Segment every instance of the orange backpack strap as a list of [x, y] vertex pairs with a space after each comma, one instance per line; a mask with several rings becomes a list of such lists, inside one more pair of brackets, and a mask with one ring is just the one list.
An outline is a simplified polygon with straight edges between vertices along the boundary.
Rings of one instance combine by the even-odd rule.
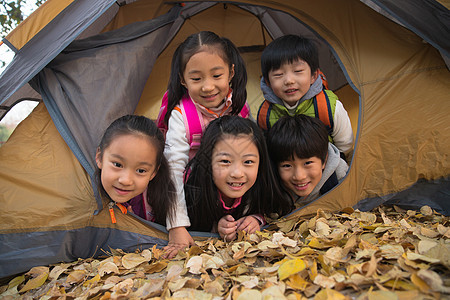
[[322, 83], [325, 89], [329, 89], [328, 86], [328, 82], [324, 74], [321, 70], [318, 70], [318, 74], [321, 78], [322, 79]]
[[331, 135], [333, 131], [334, 124], [332, 112], [330, 102], [328, 97], [325, 91], [323, 89], [319, 94], [315, 96], [313, 102], [315, 114], [315, 117], [318, 118], [325, 124], [329, 134], [331, 137]]
[[260, 128], [266, 131], [267, 130], [270, 128], [270, 124], [269, 120], [270, 112], [272, 108], [269, 101], [265, 100], [264, 100], [259, 109], [257, 115], [257, 122]]

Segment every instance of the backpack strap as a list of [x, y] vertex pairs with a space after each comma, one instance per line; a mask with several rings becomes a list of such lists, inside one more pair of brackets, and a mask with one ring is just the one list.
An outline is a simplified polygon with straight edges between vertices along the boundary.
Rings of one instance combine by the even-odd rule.
[[322, 83], [325, 89], [329, 89], [328, 86], [328, 82], [326, 78], [326, 77], [323, 72], [319, 69], [318, 72], [318, 76], [320, 76], [322, 80]]
[[187, 93], [182, 98], [180, 102], [180, 108], [181, 108], [186, 130], [186, 135], [191, 149], [198, 149], [200, 145], [200, 142], [202, 134], [202, 119], [203, 119], [197, 110], [194, 103], [191, 99]]
[[320, 194], [322, 195], [326, 193], [336, 186], [339, 183], [336, 172], [333, 172], [333, 173], [326, 181], [323, 185], [320, 190]]
[[270, 113], [272, 109], [272, 106], [271, 106], [269, 101], [265, 100], [264, 100], [259, 109], [257, 115], [257, 122], [260, 128], [266, 131], [270, 128], [270, 124], [269, 119]]
[[163, 132], [164, 136], [165, 137], [167, 130], [168, 129], [166, 124], [164, 122], [165, 115], [167, 114], [168, 100], [168, 93], [167, 90], [163, 96], [161, 105], [160, 109], [156, 122], [158, 128]]
[[325, 125], [327, 129], [329, 135], [331, 136], [334, 126], [333, 116], [331, 108], [331, 105], [328, 96], [325, 91], [326, 90], [322, 90], [321, 92], [314, 97], [313, 102], [314, 107], [315, 117], [320, 119]]
[[249, 104], [246, 101], [245, 103], [239, 114], [239, 116], [244, 117], [242, 118], [247, 118], [249, 116], [250, 110]]

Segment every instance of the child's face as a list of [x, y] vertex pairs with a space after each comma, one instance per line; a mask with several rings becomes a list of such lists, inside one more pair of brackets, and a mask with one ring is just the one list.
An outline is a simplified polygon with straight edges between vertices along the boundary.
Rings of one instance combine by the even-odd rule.
[[313, 157], [305, 159], [301, 159], [294, 155], [294, 159], [281, 162], [278, 165], [278, 170], [282, 181], [286, 188], [298, 196], [303, 197], [308, 196], [313, 190], [319, 182], [322, 176], [322, 173], [326, 163], [322, 163], [321, 159], [317, 157]]
[[229, 84], [234, 74], [234, 64], [231, 70], [222, 58], [216, 53], [208, 51], [202, 51], [193, 55], [189, 60], [186, 65], [182, 80], [182, 83], [189, 92], [189, 94], [194, 101], [208, 108], [216, 108], [221, 105], [228, 94], [230, 88]]
[[277, 96], [291, 106], [295, 105], [299, 99], [307, 93], [311, 85], [317, 79], [317, 72], [312, 73], [309, 65], [303, 60], [300, 59], [291, 63], [286, 63], [277, 69], [270, 70], [268, 74], [268, 83], [275, 94]]
[[241, 135], [237, 136], [229, 136], [216, 143], [212, 155], [212, 164], [213, 180], [216, 186], [224, 195], [223, 200], [225, 201], [241, 197], [252, 187], [256, 180], [258, 171], [260, 158], [258, 149], [250, 137], [246, 135]]
[[150, 180], [152, 180], [156, 173], [156, 166], [157, 150], [151, 142], [148, 137], [130, 134], [115, 137], [109, 146], [104, 150], [103, 155], [97, 150], [96, 159], [97, 166], [101, 169], [101, 182], [105, 190], [112, 200], [118, 203], [123, 203], [144, 192], [147, 187]]

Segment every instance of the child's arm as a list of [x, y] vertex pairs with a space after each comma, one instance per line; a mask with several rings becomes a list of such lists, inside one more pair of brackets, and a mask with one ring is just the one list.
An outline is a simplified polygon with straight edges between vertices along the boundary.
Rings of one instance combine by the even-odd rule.
[[175, 213], [172, 219], [167, 218], [166, 222], [169, 233], [169, 245], [164, 249], [168, 251], [169, 258], [175, 256], [177, 251], [182, 249], [194, 243], [192, 238], [185, 228], [191, 226], [187, 212], [183, 183], [183, 178], [184, 170], [189, 158], [189, 151], [190, 147], [186, 137], [186, 130], [184, 124], [183, 117], [180, 112], [174, 109], [171, 113], [168, 126], [168, 130], [166, 136], [166, 146], [164, 153], [169, 163], [172, 172], [172, 176], [177, 190]]
[[336, 104], [335, 112], [333, 120], [334, 122], [334, 126], [332, 135], [335, 146], [348, 157], [349, 157], [353, 148], [353, 132], [349, 116], [342, 103], [337, 99]]

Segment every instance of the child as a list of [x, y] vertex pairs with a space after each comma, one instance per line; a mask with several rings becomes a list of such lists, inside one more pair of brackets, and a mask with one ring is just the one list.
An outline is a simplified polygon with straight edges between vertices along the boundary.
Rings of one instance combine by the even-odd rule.
[[278, 170], [277, 175], [283, 186], [288, 193], [289, 198], [294, 199], [296, 206], [303, 206], [309, 203], [328, 191], [338, 184], [346, 174], [348, 167], [347, 163], [341, 158], [339, 151], [333, 144], [329, 143], [327, 130], [323, 122], [316, 118], [303, 115], [298, 115], [294, 116], [288, 116], [280, 118], [269, 131], [267, 140], [270, 157]]
[[[208, 123], [215, 118], [228, 114], [235, 115], [240, 114], [244, 116], [248, 115], [249, 109], [246, 100], [246, 88], [247, 76], [244, 62], [237, 49], [232, 42], [209, 31], [203, 31], [192, 35], [179, 45], [174, 54], [171, 65], [171, 73], [166, 95], [167, 107], [162, 106], [161, 112], [158, 118], [158, 123], [167, 128], [165, 154], [170, 164], [177, 189], [176, 217], [173, 222], [167, 222], [167, 228], [169, 232], [169, 258], [174, 256], [177, 251], [193, 243], [193, 239], [186, 230], [190, 223], [187, 213], [183, 187], [183, 173], [188, 162], [194, 155], [198, 148], [201, 136]], [[191, 124], [196, 122], [200, 130], [191, 136]]]
[[259, 109], [257, 118], [258, 124], [263, 130], [269, 130], [281, 116], [304, 114], [321, 119], [328, 127], [331, 140], [346, 157], [350, 156], [353, 146], [353, 133], [349, 117], [341, 102], [333, 92], [325, 88], [319, 69], [318, 50], [312, 40], [294, 35], [287, 35], [278, 38], [271, 42], [264, 50], [261, 57], [262, 78], [260, 83], [265, 99]]
[[283, 203], [278, 199], [283, 199], [274, 178], [263, 133], [253, 121], [236, 116], [225, 116], [211, 122], [205, 131], [198, 153], [189, 163], [186, 170], [188, 176], [185, 186], [186, 201], [192, 230], [209, 231], [217, 231], [224, 240], [231, 241], [236, 237], [238, 231], [244, 231], [252, 233], [259, 229], [265, 222], [262, 213], [269, 214], [273, 212], [281, 214], [287, 213], [292, 207]]
[[[149, 221], [165, 224], [166, 219], [170, 220], [174, 217], [175, 201], [175, 187], [170, 177], [169, 165], [163, 154], [165, 144], [163, 135], [154, 122], [143, 116], [127, 115], [114, 120], [106, 130], [96, 151], [96, 163], [98, 168], [96, 174], [101, 195], [111, 200], [110, 209], [115, 204], [125, 212], [127, 210]], [[111, 219], [115, 222], [114, 214]]]

